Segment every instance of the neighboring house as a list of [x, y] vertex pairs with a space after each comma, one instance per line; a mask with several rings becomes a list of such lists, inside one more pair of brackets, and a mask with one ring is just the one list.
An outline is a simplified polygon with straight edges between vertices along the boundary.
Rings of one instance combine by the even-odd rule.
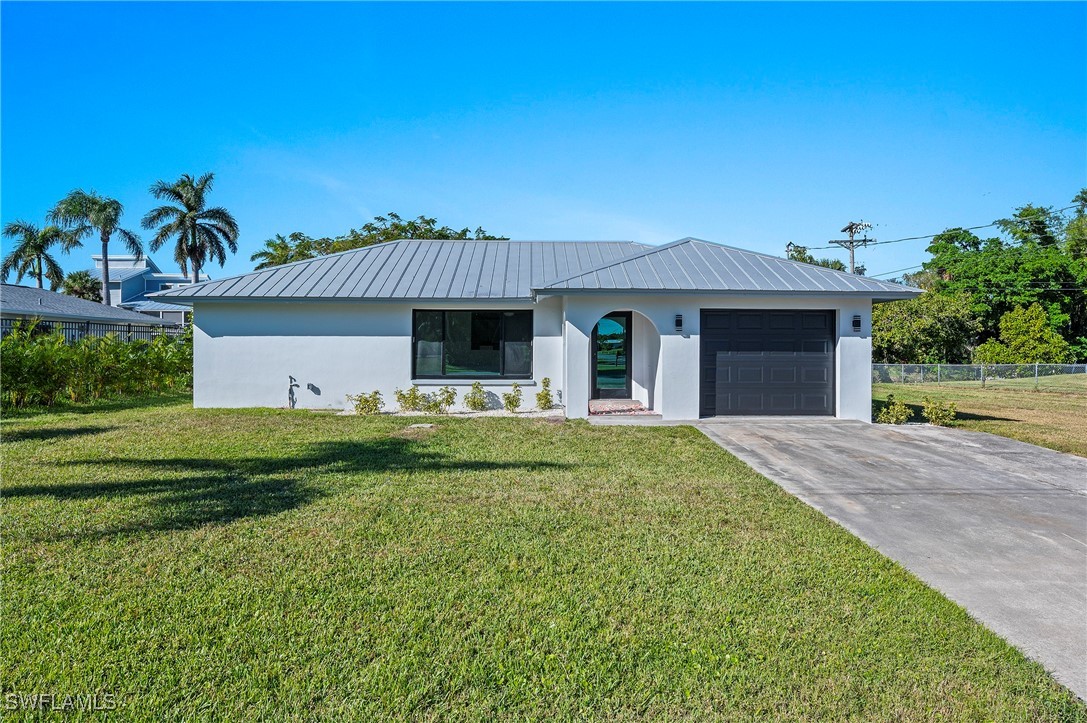
[[462, 396], [476, 380], [496, 396], [519, 382], [530, 394], [543, 378], [550, 378], [568, 417], [587, 417], [593, 399], [630, 398], [668, 419], [694, 419], [702, 416], [812, 414], [869, 421], [871, 401], [871, 313], [873, 303], [915, 297], [921, 290], [690, 238], [658, 247], [626, 242], [556, 242], [400, 240], [159, 293], [154, 299], [194, 306], [196, 407], [286, 406], [290, 394], [301, 408], [344, 408], [347, 394], [378, 390], [390, 401], [396, 388], [454, 386]]
[[[110, 273], [109, 284], [110, 304], [172, 323], [184, 324], [189, 307], [148, 300], [147, 294], [192, 284], [192, 279], [181, 273], [163, 273], [149, 257], [138, 259], [130, 255], [109, 255]], [[96, 268], [88, 271], [96, 278], [101, 278], [102, 255], [92, 255]], [[209, 280], [207, 276], [202, 276], [201, 281]]]
[[46, 322], [88, 322], [96, 324], [154, 326], [173, 326], [170, 322], [123, 309], [104, 305], [100, 303], [41, 289], [4, 284], [0, 288], [0, 319], [8, 320], [37, 319]]

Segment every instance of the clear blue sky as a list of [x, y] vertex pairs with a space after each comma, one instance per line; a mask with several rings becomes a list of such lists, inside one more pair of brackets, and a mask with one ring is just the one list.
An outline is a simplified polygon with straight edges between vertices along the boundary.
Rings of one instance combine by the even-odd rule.
[[[154, 203], [145, 189], [155, 180], [215, 171], [213, 201], [232, 210], [241, 226], [240, 253], [213, 277], [248, 271], [250, 254], [275, 232], [334, 236], [390, 210], [524, 239], [629, 239], [658, 244], [689, 235], [782, 255], [787, 240], [819, 247], [851, 219], [875, 221], [874, 237], [888, 239], [989, 222], [1028, 202], [1064, 206], [1087, 181], [1087, 4], [504, 4], [2, 3], [1, 14], [2, 145], [0, 219], [42, 222], [52, 203], [74, 187], [92, 188], [123, 200], [130, 229]], [[872, 274], [923, 261], [924, 240], [868, 249], [859, 256]], [[60, 259], [67, 270], [89, 267], [91, 246]], [[164, 268], [172, 266], [172, 254], [164, 249], [153, 256]]]

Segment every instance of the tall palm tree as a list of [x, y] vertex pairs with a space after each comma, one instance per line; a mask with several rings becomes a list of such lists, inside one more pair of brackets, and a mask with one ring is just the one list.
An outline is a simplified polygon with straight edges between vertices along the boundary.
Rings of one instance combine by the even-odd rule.
[[85, 269], [68, 273], [63, 280], [62, 293], [79, 298], [97, 302], [101, 302], [101, 282]]
[[162, 205], [148, 212], [142, 220], [143, 227], [147, 229], [159, 228], [150, 244], [151, 251], [157, 250], [171, 239], [175, 240], [174, 258], [184, 274], [191, 263], [193, 283], [198, 282], [200, 269], [209, 261], [217, 261], [221, 266], [225, 263], [227, 248], [232, 254], [237, 252], [238, 225], [232, 215], [222, 207], [207, 208], [206, 196], [213, 184], [214, 174], [208, 172], [198, 178], [185, 174], [173, 184], [160, 180], [149, 189], [156, 198], [173, 201], [176, 205]]
[[299, 232], [293, 232], [287, 237], [277, 233], [274, 238], [265, 240], [263, 249], [251, 255], [250, 261], [261, 261], [254, 269], [259, 270], [294, 262], [314, 258], [313, 240]]
[[138, 235], [119, 226], [120, 219], [123, 214], [123, 206], [118, 200], [102, 196], [93, 191], [88, 192], [81, 189], [75, 189], [57, 203], [50, 215], [51, 220], [68, 228], [77, 240], [93, 231], [97, 231], [102, 245], [102, 303], [110, 306], [108, 248], [111, 238], [115, 234], [122, 239], [128, 251], [138, 259], [142, 258], [143, 252], [141, 242]]
[[3, 236], [17, 240], [15, 247], [0, 263], [0, 276], [6, 279], [7, 275], [13, 271], [17, 274], [16, 283], [20, 282], [25, 275], [34, 276], [37, 281], [37, 288], [44, 288], [43, 279], [49, 279], [51, 290], [55, 290], [62, 283], [64, 275], [59, 264], [49, 251], [52, 247], [59, 244], [66, 253], [76, 246], [81, 245], [79, 239], [70, 232], [53, 225], [40, 228], [26, 221], [18, 220], [6, 224], [2, 231]]

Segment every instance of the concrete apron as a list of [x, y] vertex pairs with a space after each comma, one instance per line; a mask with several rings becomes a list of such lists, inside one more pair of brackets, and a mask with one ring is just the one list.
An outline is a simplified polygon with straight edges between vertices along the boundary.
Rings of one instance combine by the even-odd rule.
[[891, 426], [827, 419], [715, 419], [698, 421], [697, 425], [707, 436], [794, 495], [819, 510], [965, 608], [970, 614], [1041, 664], [1079, 696], [1087, 700], [1087, 460], [994, 435], [918, 425]]

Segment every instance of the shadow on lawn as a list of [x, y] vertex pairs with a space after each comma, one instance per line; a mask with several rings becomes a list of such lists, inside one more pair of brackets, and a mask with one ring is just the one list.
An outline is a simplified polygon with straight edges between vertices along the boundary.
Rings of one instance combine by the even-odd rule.
[[512, 470], [532, 471], [561, 468], [569, 465], [547, 462], [507, 462], [450, 460], [445, 454], [428, 449], [411, 439], [386, 438], [369, 440], [324, 442], [306, 446], [299, 454], [280, 457], [261, 457], [223, 460], [187, 458], [163, 459], [121, 459], [72, 461], [68, 465], [137, 469], [148, 476], [137, 480], [95, 480], [55, 485], [19, 486], [5, 490], [6, 497], [52, 497], [60, 501], [142, 496], [153, 513], [136, 523], [77, 533], [62, 533], [49, 539], [91, 539], [145, 532], [162, 532], [191, 529], [210, 524], [274, 515], [303, 506], [329, 494], [329, 490], [306, 480], [316, 474], [335, 476], [371, 473]]
[[0, 432], [0, 442], [11, 443], [27, 441], [40, 441], [76, 438], [82, 436], [99, 434], [111, 431], [117, 427], [89, 426], [85, 427], [56, 427], [34, 428], [10, 431], [4, 430]]

